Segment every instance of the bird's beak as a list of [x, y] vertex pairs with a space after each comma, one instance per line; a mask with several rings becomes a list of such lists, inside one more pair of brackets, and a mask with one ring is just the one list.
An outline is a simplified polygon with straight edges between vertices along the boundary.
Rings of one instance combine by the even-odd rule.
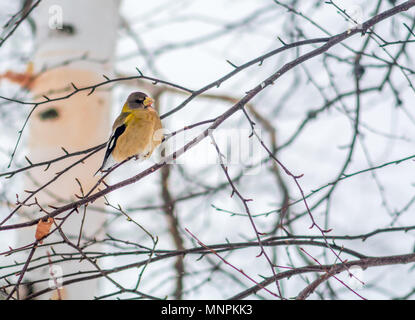
[[152, 98], [148, 97], [146, 97], [143, 103], [144, 106], [147, 107], [151, 106], [154, 101]]

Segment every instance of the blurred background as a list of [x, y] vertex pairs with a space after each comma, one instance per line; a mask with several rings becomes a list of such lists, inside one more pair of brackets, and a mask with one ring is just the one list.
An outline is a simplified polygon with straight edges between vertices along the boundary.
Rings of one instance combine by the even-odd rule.
[[[28, 256], [34, 247], [36, 225], [0, 230], [0, 283], [7, 297], [18, 281], [17, 271], [27, 269], [17, 289], [20, 298], [50, 298], [59, 283], [54, 298], [83, 299], [225, 299], [237, 296], [268, 277], [309, 265], [328, 265], [365, 258], [409, 254], [414, 252], [414, 149], [415, 117], [414, 60], [414, 8], [387, 18], [363, 35], [357, 34], [283, 74], [275, 83], [262, 89], [245, 107], [250, 119], [241, 110], [231, 115], [213, 133], [222, 158], [209, 137], [203, 140], [172, 163], [79, 209], [79, 213], [67, 211], [56, 218], [68, 240], [57, 230], [43, 242], [27, 265]], [[357, 27], [360, 23], [404, 1], [216, 0], [93, 1], [53, 2], [43, 1], [1, 3], [0, 84], [1, 139], [0, 154], [0, 215], [2, 226], [31, 221], [58, 207], [80, 200], [101, 177], [93, 176], [103, 158], [102, 151], [75, 165], [88, 152], [38, 167], [33, 164], [94, 147], [107, 141], [113, 123], [129, 93], [142, 90], [154, 98], [167, 134], [219, 116], [286, 64], [325, 43], [296, 46], [265, 58], [245, 68], [241, 66], [273, 50], [298, 41], [329, 37]], [[415, 291], [413, 264], [397, 264], [345, 271], [319, 285], [309, 299], [413, 299]], [[144, 162], [130, 161], [110, 173], [104, 180], [112, 185], [136, 175], [158, 162], [162, 151], [170, 155], [209, 127], [211, 121], [180, 132], [169, 138], [152, 158]], [[294, 298], [323, 273], [301, 272], [291, 277], [267, 283], [266, 288], [246, 295], [250, 299]], [[234, 70], [239, 71], [224, 81], [196, 95], [178, 111], [168, 115], [194, 92], [220, 79]], [[289, 174], [270, 156], [261, 141], [288, 170]], [[249, 119], [256, 123], [254, 136]], [[258, 237], [264, 241], [262, 256]], [[241, 201], [234, 188], [249, 202]], [[54, 265], [59, 266], [57, 273], [51, 274]], [[87, 286], [88, 275], [95, 279]], [[42, 188], [35, 194], [26, 192]]]

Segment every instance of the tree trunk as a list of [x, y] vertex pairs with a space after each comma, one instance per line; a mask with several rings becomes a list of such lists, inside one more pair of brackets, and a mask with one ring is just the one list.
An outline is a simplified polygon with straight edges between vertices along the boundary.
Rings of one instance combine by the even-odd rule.
[[[118, 26], [118, 0], [53, 0], [43, 0], [33, 14], [36, 27], [36, 51], [33, 61], [35, 73], [39, 73], [31, 88], [36, 101], [44, 101], [46, 95], [50, 99], [64, 96], [74, 91], [74, 86], [80, 88], [105, 81], [102, 75], [111, 76], [113, 68], [113, 58]], [[98, 89], [88, 96], [89, 91], [76, 93], [69, 98], [40, 105], [31, 116], [28, 135], [28, 156], [32, 163], [65, 155], [63, 148], [70, 153], [98, 145], [107, 140], [110, 130], [110, 114], [111, 92], [107, 86]], [[102, 151], [65, 173], [36, 196], [38, 202], [47, 209], [47, 205], [59, 206], [88, 191], [98, 180], [93, 175], [101, 163], [103, 156]], [[104, 219], [104, 214], [88, 210], [84, 213], [84, 208], [79, 208], [79, 213], [71, 214], [63, 224], [62, 230], [72, 243], [77, 244], [81, 229], [83, 238], [98, 238]], [[41, 271], [27, 272], [24, 280], [31, 281], [48, 278], [59, 281], [66, 275], [84, 270], [95, 269], [91, 262], [75, 260], [59, 264], [50, 265]], [[34, 190], [55, 177], [58, 172], [82, 157], [72, 157], [54, 164], [46, 171], [44, 167], [32, 170], [25, 181], [25, 189]], [[74, 284], [55, 292], [53, 298], [80, 299], [91, 299], [96, 294], [97, 280]], [[26, 245], [34, 241], [34, 229], [19, 230], [19, 245]], [[53, 245], [55, 252], [74, 252], [68, 245]], [[54, 236], [47, 238], [47, 242], [63, 240], [56, 231]], [[47, 256], [48, 252], [40, 247], [36, 250], [36, 256]], [[55, 280], [32, 287], [35, 291], [52, 284]], [[26, 210], [25, 215], [30, 219], [40, 214]], [[42, 299], [52, 298], [45, 295]], [[50, 271], [54, 272], [53, 278]]]

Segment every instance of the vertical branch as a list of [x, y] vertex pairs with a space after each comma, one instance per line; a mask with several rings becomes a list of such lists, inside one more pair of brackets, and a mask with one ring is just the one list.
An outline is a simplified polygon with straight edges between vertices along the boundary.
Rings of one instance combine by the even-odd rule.
[[[275, 177], [276, 181], [282, 192], [282, 209], [281, 214], [279, 217], [279, 223], [275, 226], [274, 231], [276, 231], [279, 227], [283, 227], [283, 223], [284, 218], [287, 218], [287, 214], [289, 210], [289, 192], [288, 187], [285, 182], [281, 175], [278, 165], [273, 160], [271, 167], [271, 171]], [[275, 157], [278, 150], [277, 144], [276, 131], [274, 127], [271, 122], [260, 114], [252, 104], [248, 104], [247, 107], [253, 115], [258, 122], [260, 122], [265, 129], [270, 135], [271, 149], [272, 153]]]
[[[185, 250], [182, 237], [179, 230], [179, 222], [177, 217], [175, 214], [175, 202], [170, 192], [169, 185], [169, 180], [171, 169], [170, 165], [167, 164], [161, 168], [161, 195], [163, 202], [163, 209], [167, 219], [169, 232], [174, 242], [175, 248], [180, 251], [184, 251]], [[176, 271], [176, 285], [174, 293], [174, 297], [178, 300], [182, 299], [183, 293], [183, 279], [185, 271], [184, 262], [183, 260], [184, 256], [182, 255], [178, 255], [175, 262], [174, 266]], [[160, 104], [159, 100], [161, 95], [161, 91], [154, 96], [155, 100], [155, 107], [158, 112], [160, 109]], [[164, 155], [164, 149], [163, 151], [163, 157]]]
[[[183, 240], [180, 234], [179, 227], [179, 223], [178, 219], [175, 215], [175, 205], [174, 200], [171, 196], [169, 188], [170, 164], [169, 166], [168, 164], [161, 169], [161, 189], [162, 187], [161, 193], [164, 204], [164, 211], [167, 217], [168, 227], [170, 234], [173, 239], [176, 249], [182, 251], [185, 249], [183, 244]], [[183, 255], [179, 255], [176, 259], [175, 265], [176, 273], [176, 286], [174, 294], [175, 299], [182, 299], [183, 288], [184, 264], [183, 259]]]

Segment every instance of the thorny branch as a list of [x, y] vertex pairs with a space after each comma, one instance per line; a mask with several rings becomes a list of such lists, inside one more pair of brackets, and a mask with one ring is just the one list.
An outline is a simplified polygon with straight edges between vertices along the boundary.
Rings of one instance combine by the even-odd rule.
[[[0, 289], [6, 292], [9, 299], [20, 298], [19, 292], [25, 273], [49, 264], [73, 260], [87, 260], [94, 270], [63, 275], [63, 286], [102, 277], [114, 285], [114, 292], [100, 296], [100, 300], [128, 293], [137, 298], [158, 299], [160, 294], [141, 290], [141, 283], [145, 272], [156, 262], [175, 258], [175, 298], [182, 299], [186, 293], [186, 279], [201, 271], [186, 263], [185, 255], [200, 255], [199, 261], [212, 254], [224, 264], [256, 285], [250, 287], [239, 280], [240, 293], [234, 293], [231, 299], [241, 299], [265, 291], [276, 297], [283, 298], [288, 279], [295, 276], [301, 277], [308, 273], [316, 274], [317, 278], [304, 286], [295, 298], [304, 299], [321, 289], [340, 273], [356, 266], [366, 269], [371, 267], [415, 263], [415, 254], [374, 256], [337, 242], [344, 241], [362, 241], [390, 233], [407, 233], [415, 229], [414, 224], [395, 227], [375, 227], [365, 233], [349, 235], [339, 234], [333, 236], [328, 219], [331, 205], [341, 182], [370, 172], [386, 207], [384, 187], [375, 172], [392, 166], [410, 163], [415, 156], [411, 155], [376, 165], [366, 151], [367, 168], [348, 172], [356, 155], [359, 142], [367, 152], [363, 131], [378, 132], [365, 124], [362, 114], [366, 102], [365, 97], [384, 90], [387, 84], [395, 98], [396, 104], [411, 120], [411, 113], [403, 104], [404, 94], [394, 83], [393, 70], [398, 68], [409, 87], [413, 89], [412, 81], [414, 72], [407, 51], [412, 42], [414, 24], [403, 24], [406, 31], [405, 38], [389, 42], [376, 27], [415, 6], [414, 0], [381, 11], [381, 1], [377, 2], [373, 17], [359, 24], [336, 2], [328, 1], [344, 18], [356, 22], [356, 26], [334, 35], [311, 18], [312, 14], [300, 12], [296, 7], [297, 0], [288, 4], [274, 0], [276, 6], [288, 9], [293, 24], [299, 23], [295, 19], [303, 19], [325, 35], [308, 39], [303, 29], [297, 28], [298, 35], [292, 34], [293, 43], [286, 43], [279, 36], [282, 46], [239, 65], [227, 60], [233, 71], [196, 90], [163, 79], [145, 75], [137, 68], [138, 75], [116, 77], [82, 88], [72, 83], [61, 96], [54, 98], [44, 97], [39, 101], [25, 101], [0, 95], [4, 103], [31, 107], [20, 131], [10, 159], [10, 165], [17, 151], [23, 132], [33, 112], [39, 105], [67, 99], [81, 92], [92, 94], [99, 88], [133, 81], [158, 88], [158, 98], [167, 93], [185, 97], [181, 103], [161, 115], [162, 120], [174, 118], [186, 107], [188, 112], [193, 112], [192, 102], [213, 98], [231, 105], [214, 117], [202, 118], [167, 135], [166, 142], [183, 133], [203, 127], [194, 137], [172, 152], [163, 156], [161, 161], [128, 178], [109, 185], [104, 180], [127, 161], [113, 167], [89, 190], [83, 190], [78, 200], [45, 209], [36, 201], [36, 195], [73, 168], [103, 148], [106, 143], [83, 150], [70, 153], [63, 148], [64, 155], [34, 164], [26, 156], [27, 165], [0, 173], [0, 177], [11, 178], [41, 166], [46, 172], [52, 164], [77, 156], [81, 157], [37, 189], [29, 191], [29, 195], [16, 203], [1, 221], [0, 232], [25, 228], [36, 225], [40, 219], [51, 217], [61, 219], [46, 238], [53, 234], [58, 235], [62, 241], [39, 244], [37, 240], [21, 248], [11, 248], [0, 255], [8, 256], [20, 253], [28, 253], [25, 261], [0, 267], [11, 271], [0, 278], [6, 282]], [[351, 125], [351, 136], [347, 147], [348, 151], [334, 178], [324, 179], [324, 183], [307, 193], [302, 183], [303, 174], [294, 175], [280, 160], [282, 151], [287, 152], [314, 121], [333, 109], [345, 114]], [[247, 179], [242, 173], [232, 177], [223, 160], [221, 149], [212, 134], [215, 130], [234, 119], [236, 114], [241, 114], [248, 120], [250, 129], [267, 155], [247, 169], [270, 164], [277, 185], [283, 193], [277, 208], [264, 213], [258, 213], [248, 205], [249, 199], [244, 198], [244, 183]], [[304, 67], [306, 77], [325, 101], [319, 108], [310, 109], [294, 131], [281, 143], [276, 139], [277, 125], [267, 118], [274, 107], [255, 103], [290, 71], [295, 72], [307, 62], [315, 61], [317, 57], [323, 57], [323, 68], [329, 77], [329, 88], [334, 96]], [[197, 235], [184, 228], [197, 243], [192, 248], [186, 240], [179, 217], [184, 204], [199, 199], [206, 201], [222, 192], [229, 185], [232, 190], [232, 195], [236, 194], [246, 212], [242, 213], [216, 207], [217, 211], [235, 218], [248, 218], [255, 237], [245, 242], [230, 241], [224, 244], [204, 245]], [[82, 207], [86, 213], [106, 214], [93, 206], [94, 202], [103, 197], [114, 218], [125, 217], [134, 223], [152, 239], [148, 247], [133, 241], [113, 238], [109, 233], [104, 240], [84, 239], [81, 231], [74, 241], [62, 229], [65, 221]], [[188, 179], [189, 188], [181, 195], [172, 186], [173, 163], [203, 141], [208, 135], [212, 138], [225, 178], [214, 185], [201, 179]], [[159, 170], [161, 174], [160, 203], [128, 208], [112, 205], [107, 197], [116, 191], [139, 182]], [[241, 98], [208, 92], [249, 70], [254, 65], [263, 66], [264, 62], [296, 50], [295, 55], [245, 93]], [[132, 214], [163, 211], [168, 221], [168, 230], [174, 241], [175, 250], [158, 249], [158, 239], [133, 219]], [[258, 281], [241, 268], [230, 262], [235, 253], [253, 247], [259, 248], [273, 274]], [[239, 23], [230, 24], [223, 30], [188, 42], [160, 47], [153, 52], [146, 50], [140, 52], [149, 55], [148, 64], [152, 64], [158, 55], [210, 41], [256, 19], [269, 10], [269, 6], [259, 9]], [[339, 88], [332, 70], [332, 61], [353, 67], [353, 87]], [[129, 289], [111, 276], [123, 271], [141, 268], [135, 287]], [[105, 269], [99, 265], [98, 260], [115, 256], [134, 256], [141, 260]], [[9, 223], [21, 209], [34, 206], [45, 216], [20, 223]], [[304, 266], [291, 265], [279, 254], [293, 245]], [[270, 234], [262, 233], [262, 219], [274, 214], [280, 214]], [[363, 78], [366, 72], [386, 70], [377, 85], [372, 83], [368, 87]], [[307, 230], [297, 223], [304, 216], [308, 216], [319, 234], [302, 234]], [[403, 217], [415, 201], [413, 196], [400, 210], [395, 210], [392, 224]], [[324, 264], [301, 247], [306, 245], [313, 249], [322, 248], [324, 260], [331, 262]], [[111, 252], [91, 252], [88, 247], [100, 242], [108, 244], [115, 250]], [[0, 43], [0, 47], [39, 2], [38, 0], [19, 20]], [[269, 134], [270, 144], [257, 134], [258, 127], [248, 112], [252, 113], [255, 119]], [[345, 40], [361, 34], [363, 41], [357, 50]], [[40, 247], [50, 248], [52, 252], [47, 256], [34, 257], [34, 251]], [[57, 244], [64, 244], [75, 251], [55, 252], [52, 247]], [[29, 294], [26, 298], [35, 298], [53, 289], [46, 288]], [[293, 188], [288, 186], [289, 177], [300, 194], [299, 199], [292, 199]], [[345, 58], [333, 48], [340, 44], [350, 56]], [[312, 196], [327, 188], [326, 193], [313, 203]], [[321, 227], [319, 210], [325, 212], [325, 226]], [[20, 276], [15, 282], [10, 280], [17, 267]], [[273, 293], [268, 287], [276, 282], [278, 294]], [[221, 268], [210, 266], [211, 278]], [[46, 278], [31, 280], [33, 284], [48, 282]], [[341, 282], [354, 295], [361, 298], [360, 294]], [[381, 50], [387, 58], [374, 53], [373, 48]], [[126, 25], [129, 35], [134, 36], [134, 29]], [[406, 65], [400, 63], [401, 57], [408, 57]], [[378, 134], [388, 139], [397, 139], [390, 135]], [[228, 272], [227, 278], [235, 277], [234, 272]], [[295, 213], [301, 203], [303, 211]], [[352, 256], [354, 260], [345, 259], [344, 255]], [[311, 48], [303, 53], [299, 50], [303, 48]], [[284, 236], [276, 235], [280, 231], [285, 232]], [[268, 255], [267, 247], [275, 255]], [[230, 254], [225, 259], [220, 253]], [[354, 99], [351, 108], [349, 97]], [[186, 177], [186, 169], [180, 173]]]

